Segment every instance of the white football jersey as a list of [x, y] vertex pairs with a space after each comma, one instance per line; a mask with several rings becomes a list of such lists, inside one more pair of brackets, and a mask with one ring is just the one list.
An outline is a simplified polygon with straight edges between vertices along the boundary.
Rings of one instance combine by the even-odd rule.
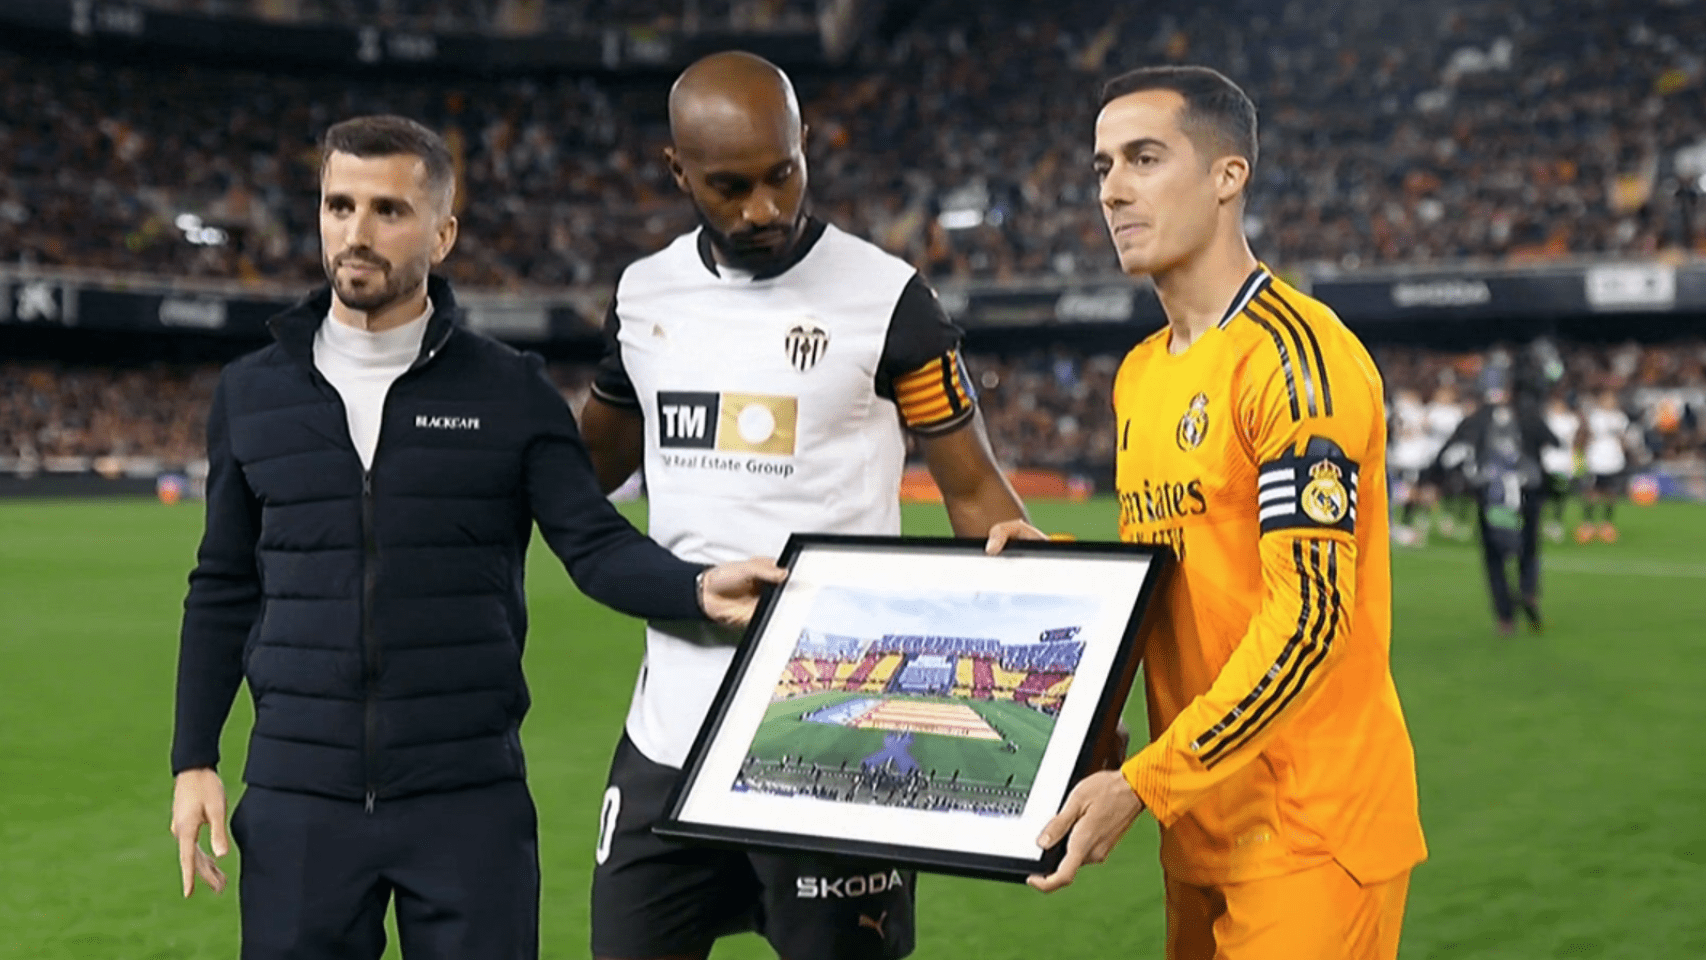
[[[920, 433], [946, 432], [970, 421], [975, 403], [957, 352], [960, 333], [910, 264], [815, 218], [781, 272], [756, 277], [716, 265], [707, 236], [699, 229], [629, 266], [620, 277], [606, 322], [607, 352], [593, 391], [603, 402], [639, 409], [645, 420], [644, 474], [649, 498], [649, 534], [684, 559], [710, 564], [780, 554], [790, 534], [800, 532], [883, 535], [900, 534], [899, 490], [905, 453], [903, 423]], [[681, 767], [732, 659], [739, 634], [704, 622], [653, 622], [625, 727], [638, 749], [656, 763]]]
[[1580, 427], [1580, 418], [1570, 410], [1549, 411], [1545, 417], [1548, 428], [1559, 443], [1542, 449], [1542, 464], [1545, 471], [1550, 474], [1569, 476], [1575, 474], [1575, 439]]
[[1427, 459], [1430, 463], [1437, 457], [1464, 418], [1463, 409], [1455, 403], [1431, 402], [1426, 406]]
[[1586, 422], [1588, 434], [1584, 452], [1584, 459], [1588, 471], [1597, 475], [1612, 475], [1620, 473], [1627, 467], [1627, 460], [1624, 437], [1630, 426], [1630, 422], [1624, 411], [1595, 407], [1586, 412]]
[[1407, 471], [1420, 471], [1428, 467], [1437, 451], [1429, 442], [1425, 407], [1421, 403], [1405, 398], [1398, 398], [1392, 405], [1392, 423], [1389, 435], [1389, 461], [1394, 468]]

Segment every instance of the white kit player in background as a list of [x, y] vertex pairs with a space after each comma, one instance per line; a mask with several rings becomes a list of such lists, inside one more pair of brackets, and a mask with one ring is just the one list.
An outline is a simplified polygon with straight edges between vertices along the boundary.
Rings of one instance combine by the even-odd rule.
[[1548, 514], [1545, 523], [1545, 532], [1548, 539], [1557, 542], [1563, 539], [1565, 528], [1565, 507], [1577, 484], [1579, 437], [1581, 430], [1581, 419], [1570, 407], [1564, 394], [1560, 390], [1550, 397], [1545, 417], [1546, 426], [1560, 443], [1543, 448], [1542, 466], [1547, 476], [1547, 495], [1550, 501]]
[[1583, 520], [1576, 530], [1577, 542], [1588, 543], [1596, 537], [1605, 543], [1614, 542], [1619, 535], [1613, 521], [1615, 504], [1621, 496], [1627, 471], [1631, 421], [1622, 408], [1616, 390], [1603, 390], [1585, 413], [1585, 431], [1584, 462], [1588, 477], [1584, 500]]
[[[643, 465], [651, 536], [685, 559], [710, 563], [723, 556], [778, 555], [794, 532], [893, 535], [901, 533], [899, 493], [909, 435], [940, 489], [956, 535], [982, 539], [997, 522], [1024, 517], [1024, 508], [994, 461], [959, 348], [960, 332], [911, 265], [809, 214], [804, 129], [792, 85], [774, 65], [748, 54], [724, 52], [697, 62], [678, 79], [670, 97], [670, 171], [699, 214], [700, 227], [627, 267], [619, 278], [605, 323], [606, 353], [583, 416], [583, 433], [602, 484], [612, 490]], [[627, 960], [704, 956], [720, 934], [756, 928], [783, 957], [857, 960], [902, 957], [913, 948], [913, 880], [850, 900], [802, 896], [821, 879], [891, 868], [838, 858], [786, 857], [681, 847], [650, 833], [732, 659], [737, 633], [655, 621], [646, 629], [646, 654], [611, 772], [593, 885], [592, 953]]]
[[1433, 489], [1423, 483], [1424, 475], [1437, 453], [1429, 439], [1425, 408], [1416, 389], [1404, 388], [1396, 391], [1391, 408], [1391, 424], [1389, 428], [1389, 460], [1393, 482], [1393, 503], [1398, 515], [1391, 528], [1394, 541], [1403, 546], [1421, 546], [1426, 544], [1428, 530], [1425, 513], [1418, 524], [1418, 512], [1432, 508], [1429, 496]]
[[[1463, 464], [1439, 464], [1439, 456], [1469, 411], [1459, 401], [1455, 387], [1443, 385], [1436, 389], [1425, 410], [1428, 461], [1430, 465], [1423, 478], [1424, 494], [1429, 516], [1420, 522], [1425, 525], [1430, 519], [1438, 525], [1441, 533], [1456, 539], [1465, 539], [1469, 533], [1467, 522], [1469, 500], [1461, 469]], [[1442, 498], [1449, 498], [1451, 502], [1443, 512], [1437, 508]]]

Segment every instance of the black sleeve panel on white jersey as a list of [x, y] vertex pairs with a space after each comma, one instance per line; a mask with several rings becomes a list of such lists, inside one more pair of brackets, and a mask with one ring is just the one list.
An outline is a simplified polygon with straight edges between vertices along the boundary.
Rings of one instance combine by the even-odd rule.
[[933, 290], [915, 273], [899, 297], [891, 320], [874, 387], [877, 394], [896, 403], [906, 429], [922, 437], [947, 434], [971, 422], [976, 410], [976, 396], [958, 349], [963, 332], [945, 313]]
[[891, 400], [895, 399], [895, 381], [905, 377], [927, 364], [956, 350], [963, 336], [963, 331], [946, 313], [935, 293], [916, 272], [906, 285], [897, 301], [889, 326], [875, 382], [877, 395]]
[[640, 406], [636, 391], [627, 373], [622, 357], [619, 338], [620, 324], [616, 298], [614, 292], [603, 325], [604, 354], [598, 365], [591, 389], [594, 396], [611, 405], [625, 408], [636, 409]]

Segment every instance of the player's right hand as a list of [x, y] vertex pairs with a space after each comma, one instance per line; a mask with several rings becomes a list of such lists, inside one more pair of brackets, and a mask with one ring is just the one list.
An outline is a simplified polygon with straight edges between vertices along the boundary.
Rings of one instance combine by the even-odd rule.
[[[183, 897], [191, 896], [197, 875], [216, 893], [222, 893], [228, 882], [214, 859], [225, 856], [230, 849], [226, 825], [226, 798], [222, 780], [213, 768], [197, 768], [180, 771], [175, 780], [171, 832], [178, 842]], [[212, 852], [211, 856], [198, 845], [202, 824], [210, 825]]]
[[1093, 773], [1079, 782], [1069, 794], [1061, 812], [1048, 822], [1037, 841], [1039, 847], [1046, 850], [1066, 838], [1066, 848], [1062, 861], [1052, 875], [1030, 875], [1026, 880], [1030, 886], [1047, 894], [1071, 884], [1083, 865], [1103, 863], [1145, 807], [1143, 800], [1136, 794], [1120, 772], [1111, 770]]
[[1049, 540], [1049, 536], [1037, 528], [1022, 520], [1015, 519], [1000, 522], [990, 528], [985, 551], [990, 555], [999, 555], [1009, 542], [1016, 540]]

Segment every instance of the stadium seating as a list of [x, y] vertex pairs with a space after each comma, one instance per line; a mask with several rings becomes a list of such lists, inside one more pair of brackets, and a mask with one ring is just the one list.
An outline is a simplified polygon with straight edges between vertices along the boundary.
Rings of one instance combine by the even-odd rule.
[[[1275, 265], [1385, 263], [1706, 248], [1706, 205], [1682, 155], [1706, 140], [1706, 89], [1693, 58], [1706, 24], [1701, 4], [1574, 4], [1568, 16], [1532, 16], [1518, 0], [1469, 0], [1446, 7], [1377, 0], [1203, 4], [1158, 0], [1138, 15], [1091, 0], [1020, 6], [932, 0], [890, 41], [871, 40], [844, 72], [798, 75], [813, 128], [814, 194], [823, 213], [908, 258], [936, 279], [1083, 276], [1113, 269], [1086, 158], [1099, 78], [1139, 63], [1195, 60], [1219, 66], [1246, 83], [1260, 104], [1266, 132], [1248, 219], [1258, 252]], [[377, 80], [288, 76], [185, 65], [121, 66], [13, 51], [0, 54], [0, 101], [7, 116], [31, 118], [0, 135], [0, 251], [33, 263], [303, 282], [317, 278], [313, 138], [332, 118], [380, 110], [407, 113], [446, 131], [465, 166], [462, 242], [445, 269], [465, 284], [544, 287], [607, 282], [622, 264], [692, 223], [658, 156], [663, 139], [657, 77]], [[223, 245], [194, 245], [174, 222], [185, 212], [227, 231]], [[414, 0], [386, 8], [432, 19], [461, 4]], [[307, 7], [344, 17], [374, 6], [369, 0], [318, 0]]]
[[[244, 17], [287, 23], [364, 23], [383, 27], [455, 33], [499, 33], [512, 35], [548, 31], [595, 30], [613, 26], [664, 29], [687, 27], [756, 30], [811, 23], [816, 14], [816, 0], [705, 0], [691, 5], [680, 0], [461, 0], [295, 0], [285, 4], [268, 0], [142, 0], [142, 6], [174, 12], [188, 12], [211, 16]], [[686, 23], [688, 8], [694, 10], [693, 24]]]
[[1015, 691], [1013, 698], [1015, 702], [1031, 706], [1037, 709], [1058, 709], [1070, 685], [1071, 674], [1038, 671], [1028, 674]]
[[985, 657], [976, 657], [973, 663], [973, 696], [978, 699], [993, 699], [996, 681], [991, 660]]
[[876, 657], [874, 664], [866, 675], [859, 681], [859, 689], [868, 692], [880, 692], [888, 688], [905, 659], [903, 655], [896, 653], [887, 653]]

